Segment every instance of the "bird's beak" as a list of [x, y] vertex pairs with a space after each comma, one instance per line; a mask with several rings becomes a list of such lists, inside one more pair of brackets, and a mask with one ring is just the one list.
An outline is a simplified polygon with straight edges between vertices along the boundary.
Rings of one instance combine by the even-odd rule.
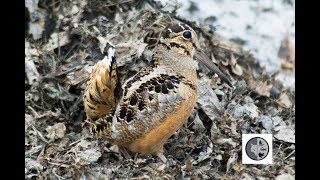
[[225, 82], [231, 87], [233, 87], [231, 79], [225, 74], [221, 72], [221, 71], [213, 62], [204, 52], [203, 50], [199, 48], [196, 52], [194, 56], [195, 59], [200, 61], [206, 65], [209, 69], [210, 71], [215, 73]]

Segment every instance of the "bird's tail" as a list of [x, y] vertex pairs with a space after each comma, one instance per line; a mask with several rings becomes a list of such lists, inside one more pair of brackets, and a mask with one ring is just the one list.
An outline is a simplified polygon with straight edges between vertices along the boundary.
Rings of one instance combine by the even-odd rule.
[[88, 118], [94, 120], [99, 118], [108, 114], [111, 109], [115, 106], [115, 95], [117, 90], [118, 84], [118, 78], [116, 69], [115, 54], [115, 48], [108, 48], [108, 55], [104, 57], [104, 59], [99, 61], [93, 68], [85, 89], [83, 98], [84, 104], [84, 109]]

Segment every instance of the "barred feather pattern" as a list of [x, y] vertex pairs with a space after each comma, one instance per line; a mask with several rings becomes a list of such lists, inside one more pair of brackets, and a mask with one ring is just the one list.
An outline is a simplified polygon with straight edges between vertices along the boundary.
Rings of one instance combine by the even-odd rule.
[[131, 78], [127, 79], [121, 87], [121, 93], [118, 98], [115, 95], [118, 86], [115, 62], [112, 55], [108, 56], [103, 60], [97, 63], [93, 69], [91, 76], [84, 94], [84, 101], [87, 118], [86, 123], [90, 132], [97, 137], [103, 138], [116, 145], [128, 148], [132, 151], [146, 154], [150, 153], [160, 155], [161, 159], [165, 160], [161, 154], [163, 151], [163, 144], [176, 130], [180, 128], [190, 115], [196, 103], [197, 91], [197, 81], [196, 66], [193, 57], [198, 42], [196, 34], [188, 25], [178, 24], [167, 29], [159, 43], [155, 48], [152, 56], [152, 60], [149, 65], [143, 68]]
[[115, 48], [108, 48], [108, 55], [102, 60], [98, 62], [93, 68], [91, 73], [90, 78], [85, 89], [83, 98], [84, 104], [84, 109], [87, 115], [87, 118], [90, 119], [95, 120], [108, 114], [115, 105], [116, 100], [115, 97], [115, 90], [117, 87], [118, 79], [116, 70], [115, 55]]
[[[116, 106], [115, 111], [112, 111], [107, 115], [94, 121], [90, 121], [91, 126], [90, 131], [98, 137], [102, 137], [116, 144], [125, 146], [128, 143], [140, 137], [151, 130], [162, 122], [167, 115], [177, 110], [182, 102], [189, 97], [194, 97], [196, 86], [184, 78], [177, 75], [165, 74], [161, 68], [155, 68], [145, 79], [133, 82], [132, 85], [128, 87], [128, 83], [133, 81], [129, 81], [137, 77], [137, 75], [127, 80], [122, 87], [125, 89], [136, 86], [135, 91], [131, 91], [127, 94], [123, 93], [122, 98]], [[190, 108], [193, 108], [194, 104], [190, 102]], [[147, 72], [145, 69], [140, 72]]]

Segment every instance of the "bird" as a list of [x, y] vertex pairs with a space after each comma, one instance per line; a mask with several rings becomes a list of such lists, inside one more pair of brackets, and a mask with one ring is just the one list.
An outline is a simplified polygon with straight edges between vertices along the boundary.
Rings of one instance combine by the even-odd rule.
[[197, 94], [197, 61], [199, 60], [205, 64], [208, 68], [219, 75], [227, 84], [231, 85], [231, 79], [219, 70], [219, 69], [209, 58], [201, 48], [196, 33], [189, 25], [182, 23], [176, 23], [166, 27], [162, 33], [159, 41], [153, 50], [150, 63], [120, 85], [118, 79], [115, 52], [114, 48], [108, 48], [108, 55], [94, 65], [85, 89], [83, 98], [84, 108], [87, 118], [85, 121], [90, 133], [111, 143], [118, 146], [122, 151], [125, 157], [128, 156], [126, 149], [136, 153], [147, 154], [158, 156], [163, 163], [168, 162], [164, 154], [164, 144], [188, 119], [195, 107]]

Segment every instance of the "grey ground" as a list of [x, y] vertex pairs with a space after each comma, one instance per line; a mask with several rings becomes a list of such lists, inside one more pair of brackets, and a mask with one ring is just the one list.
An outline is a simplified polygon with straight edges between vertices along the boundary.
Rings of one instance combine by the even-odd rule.
[[[160, 2], [150, 1], [72, 1], [48, 1], [26, 0], [25, 74], [25, 179], [185, 179], [295, 179], [295, 117], [294, 72], [294, 33], [292, 25], [290, 6], [294, 14], [293, 1], [282, 1], [265, 4], [261, 1], [232, 1], [225, 0], [205, 1], [208, 5], [185, 1], [180, 9], [173, 3]], [[119, 71], [122, 81], [131, 76], [150, 60], [150, 53], [158, 39], [160, 32], [169, 22], [185, 22], [192, 26], [199, 35], [202, 46], [220, 68], [232, 77], [235, 83], [235, 89], [230, 88], [199, 63], [199, 92], [197, 105], [187, 123], [169, 139], [165, 146], [165, 154], [169, 162], [165, 167], [156, 157], [131, 154], [133, 160], [127, 160], [122, 157], [116, 147], [92, 137], [82, 126], [85, 116], [82, 103], [82, 94], [86, 81], [93, 65], [104, 57], [103, 52], [111, 46], [116, 46]], [[273, 153], [274, 161], [272, 165], [242, 165], [241, 160], [241, 137], [243, 133], [273, 133]], [[288, 18], [288, 34], [281, 32], [281, 18], [271, 23], [274, 30], [279, 30], [279, 34], [264, 35], [263, 27], [267, 27], [271, 19], [282, 15]], [[250, 19], [253, 12], [246, 12], [247, 16], [242, 15], [241, 8], [261, 14], [254, 21]], [[248, 34], [240, 25], [248, 23], [251, 27]], [[254, 34], [259, 42], [265, 39], [265, 43], [253, 43]], [[212, 7], [213, 15], [202, 9]], [[238, 7], [232, 15], [230, 5]], [[263, 51], [266, 45], [272, 46], [271, 50]], [[239, 22], [248, 16], [249, 21]], [[219, 25], [215, 32], [212, 26]], [[238, 27], [226, 24], [240, 24]]]

